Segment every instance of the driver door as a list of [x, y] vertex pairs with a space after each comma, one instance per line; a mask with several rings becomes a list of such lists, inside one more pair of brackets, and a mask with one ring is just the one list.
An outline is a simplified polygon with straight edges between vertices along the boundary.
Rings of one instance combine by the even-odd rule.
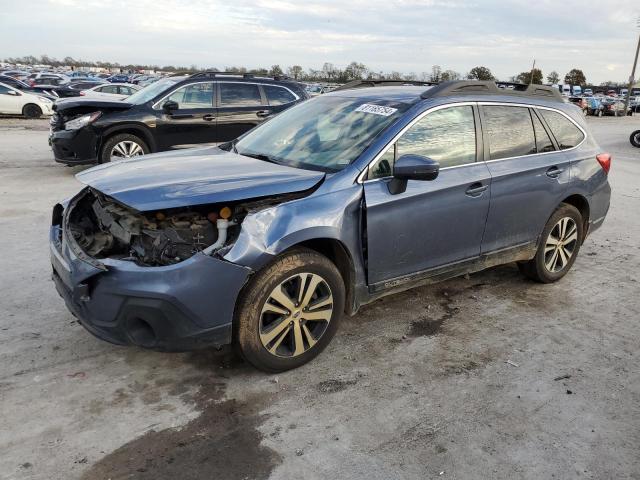
[[[368, 282], [372, 291], [385, 288], [411, 275], [458, 262], [479, 257], [484, 230], [489, 208], [491, 178], [488, 168], [482, 160], [482, 146], [477, 107], [471, 104], [440, 108], [431, 112], [412, 125], [370, 168], [364, 184], [365, 195], [368, 263]], [[418, 154], [440, 162], [440, 173], [434, 181], [408, 180], [406, 191], [392, 194], [389, 190], [394, 160], [405, 154]]]
[[[182, 147], [205, 143], [216, 142], [217, 112], [214, 101], [215, 100], [214, 82], [200, 82], [186, 85], [177, 89], [162, 101], [159, 108], [157, 123], [157, 138], [159, 150], [166, 150], [171, 148]], [[161, 107], [168, 101], [172, 101], [178, 103], [178, 108], [166, 113]]]

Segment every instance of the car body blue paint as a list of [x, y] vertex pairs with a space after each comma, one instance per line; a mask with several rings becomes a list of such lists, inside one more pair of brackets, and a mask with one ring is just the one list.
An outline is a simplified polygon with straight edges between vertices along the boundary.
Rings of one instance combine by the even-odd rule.
[[246, 199], [248, 191], [255, 198], [305, 190], [313, 187], [323, 179], [325, 173], [288, 167], [234, 154], [212, 147], [189, 149], [178, 152], [166, 152], [97, 166], [76, 175], [79, 181], [139, 211], [164, 209]]
[[[304, 242], [320, 239], [340, 243], [348, 253], [353, 271], [351, 312], [379, 296], [379, 289], [410, 284], [424, 272], [463, 272], [465, 262], [498, 253], [502, 262], [531, 258], [545, 223], [562, 200], [576, 194], [588, 201], [590, 232], [601, 225], [609, 207], [610, 189], [606, 175], [594, 157], [601, 151], [588, 133], [587, 140], [573, 150], [528, 156], [524, 167], [515, 159], [487, 162], [483, 151], [474, 165], [443, 170], [434, 182], [409, 180], [406, 191], [392, 196], [387, 188], [390, 178], [359, 182], [358, 177], [387, 144], [418, 115], [435, 106], [461, 102], [524, 103], [563, 111], [588, 132], [584, 119], [574, 106], [535, 98], [516, 98], [507, 95], [446, 97], [421, 100], [424, 87], [381, 87], [337, 92], [328, 94], [411, 103], [409, 110], [371, 142], [367, 149], [350, 165], [339, 172], [329, 174], [280, 166], [211, 148], [162, 153], [107, 166], [100, 166], [78, 175], [79, 180], [129, 206], [141, 211], [257, 198], [307, 190], [309, 194], [246, 215], [238, 238], [221, 258], [203, 258], [202, 253], [173, 266], [171, 281], [154, 280], [154, 275], [161, 277], [166, 271], [147, 267], [125, 268], [126, 261], [104, 262], [108, 272], [91, 270], [65, 247], [51, 250], [55, 270], [64, 269], [61, 263], [70, 263], [70, 279], [64, 281], [72, 291], [93, 275], [97, 284], [103, 281], [112, 289], [100, 288], [105, 297], [132, 289], [135, 298], [153, 298], [160, 293], [169, 304], [189, 307], [194, 302], [203, 302], [203, 309], [190, 314], [196, 319], [203, 319], [210, 308], [212, 313], [204, 330], [219, 327], [230, 328], [237, 297], [249, 276], [287, 249]], [[478, 199], [465, 196], [465, 187], [477, 181], [489, 183], [489, 187]], [[545, 172], [554, 165], [564, 168], [559, 178], [549, 178]], [[86, 321], [95, 329], [95, 320]], [[517, 250], [524, 244], [529, 250]]]

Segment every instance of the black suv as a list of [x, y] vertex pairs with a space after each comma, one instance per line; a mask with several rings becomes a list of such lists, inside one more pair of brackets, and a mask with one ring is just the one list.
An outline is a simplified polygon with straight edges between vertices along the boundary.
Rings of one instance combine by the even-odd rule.
[[308, 98], [303, 85], [285, 78], [271, 78], [215, 72], [203, 72], [191, 75], [175, 75], [156, 82], [130, 96], [123, 101], [88, 98], [61, 100], [55, 104], [49, 140], [56, 161], [70, 165], [108, 162], [113, 160], [199, 144], [230, 141], [245, 133], [268, 117]]

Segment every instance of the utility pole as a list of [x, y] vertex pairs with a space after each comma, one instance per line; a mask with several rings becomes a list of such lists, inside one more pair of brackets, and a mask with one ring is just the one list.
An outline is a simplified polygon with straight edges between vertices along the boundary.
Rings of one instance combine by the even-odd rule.
[[[631, 75], [629, 79], [629, 82], [626, 96], [625, 97], [624, 108], [625, 116], [628, 112], [629, 102], [632, 89], [635, 82], [635, 73], [639, 55], [640, 51], [640, 35], [638, 36], [638, 42], [635, 54]], [[640, 27], [640, 16], [637, 22], [638, 27]]]
[[533, 72], [534, 74], [536, 60], [534, 58], [532, 68], [530, 74], [530, 79], [529, 84], [532, 84], [533, 82]]

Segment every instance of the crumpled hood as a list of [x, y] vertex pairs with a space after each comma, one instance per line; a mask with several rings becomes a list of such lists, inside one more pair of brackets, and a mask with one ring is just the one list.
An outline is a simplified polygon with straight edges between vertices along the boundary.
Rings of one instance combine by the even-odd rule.
[[166, 152], [97, 166], [75, 175], [79, 181], [138, 211], [146, 211], [191, 206], [248, 199], [302, 191], [312, 188], [324, 178], [325, 173], [284, 166], [224, 151], [216, 147], [206, 147]]

